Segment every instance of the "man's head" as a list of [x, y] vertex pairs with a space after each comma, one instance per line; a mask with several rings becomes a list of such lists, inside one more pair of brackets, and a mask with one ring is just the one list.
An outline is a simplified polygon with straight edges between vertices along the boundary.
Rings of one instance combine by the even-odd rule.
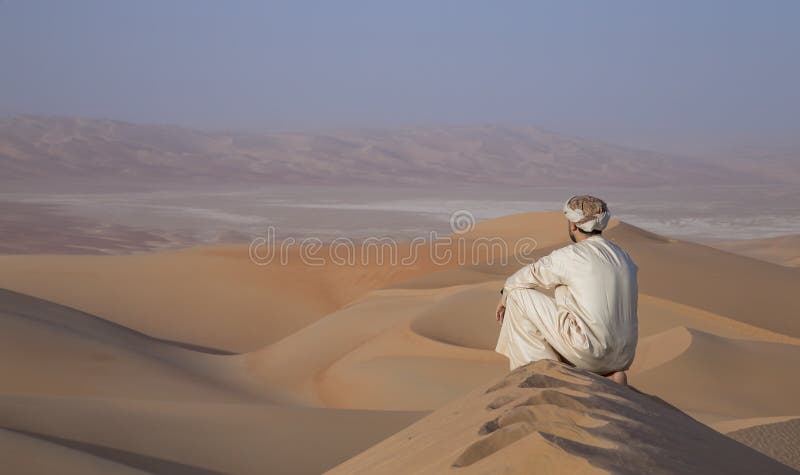
[[603, 229], [607, 226], [610, 216], [607, 205], [603, 200], [589, 195], [572, 196], [565, 204], [563, 210], [564, 214], [568, 221], [568, 230], [570, 238], [573, 242], [578, 242], [575, 232], [579, 232], [581, 236], [586, 237], [596, 234], [601, 234]]

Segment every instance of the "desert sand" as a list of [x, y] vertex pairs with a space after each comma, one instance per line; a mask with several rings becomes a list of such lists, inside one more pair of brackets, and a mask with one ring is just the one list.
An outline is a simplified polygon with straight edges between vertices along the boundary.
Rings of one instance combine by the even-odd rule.
[[329, 472], [333, 474], [358, 473], [626, 473], [702, 473], [706, 474], [795, 473], [792, 469], [699, 423], [657, 397], [644, 394], [588, 372], [573, 369], [561, 363], [543, 360], [521, 367], [496, 382], [484, 386], [441, 408], [434, 413]]
[[[425, 246], [413, 265], [369, 264], [307, 266], [291, 255], [287, 265], [256, 266], [250, 261], [246, 245], [215, 246], [126, 256], [0, 255], [0, 317], [0, 437], [3, 462], [15, 473], [110, 473], [204, 474], [219, 473], [281, 473], [439, 471], [530, 473], [531, 466], [560, 467], [567, 473], [613, 471], [624, 461], [628, 473], [684, 473], [690, 468], [716, 473], [789, 473], [800, 467], [797, 455], [800, 381], [795, 377], [800, 360], [800, 301], [792, 298], [800, 281], [800, 270], [652, 233], [615, 220], [604, 234], [627, 249], [640, 267], [640, 341], [628, 388], [553, 364], [531, 365], [509, 376], [507, 360], [492, 351], [499, 331], [492, 314], [503, 279], [521, 265], [496, 253], [465, 264], [433, 262]], [[568, 242], [561, 213], [527, 213], [482, 222], [471, 232], [457, 237], [468, 244], [489, 236], [511, 244], [530, 236], [538, 243], [532, 259]], [[514, 390], [527, 377], [540, 382]], [[486, 394], [500, 380], [502, 389]]]
[[728, 241], [710, 242], [712, 246], [720, 249], [747, 256], [790, 267], [800, 267], [800, 235], [796, 234], [791, 234], [768, 238]]

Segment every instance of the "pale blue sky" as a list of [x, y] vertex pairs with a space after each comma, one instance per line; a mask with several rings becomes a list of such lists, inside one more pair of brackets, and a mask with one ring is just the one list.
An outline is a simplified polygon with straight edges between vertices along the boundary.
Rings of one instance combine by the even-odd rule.
[[797, 136], [800, 132], [800, 1], [454, 1], [365, 1], [285, 2], [174, 0], [0, 0], [0, 112], [91, 116], [216, 128], [239, 127], [280, 129], [502, 122], [540, 125], [564, 132], [619, 140], [738, 136]]

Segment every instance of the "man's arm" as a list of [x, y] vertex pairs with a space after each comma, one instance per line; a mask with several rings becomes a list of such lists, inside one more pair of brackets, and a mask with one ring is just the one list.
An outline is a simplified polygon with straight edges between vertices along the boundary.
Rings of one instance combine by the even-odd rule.
[[535, 288], [550, 289], [558, 285], [565, 284], [564, 270], [565, 248], [557, 250], [550, 254], [541, 258], [532, 264], [524, 266], [507, 279], [503, 287], [500, 292], [501, 296], [496, 309], [496, 320], [502, 324], [504, 317], [507, 295], [512, 290], [522, 288]]
[[[496, 319], [498, 323], [502, 324], [504, 319], [505, 309], [505, 298], [501, 295], [501, 297], [496, 309]], [[504, 292], [501, 289], [501, 294]]]
[[504, 299], [510, 290], [521, 288], [535, 288], [550, 289], [558, 285], [564, 284], [564, 270], [562, 250], [560, 249], [548, 255], [541, 258], [532, 264], [527, 265], [518, 270], [507, 279], [501, 292]]

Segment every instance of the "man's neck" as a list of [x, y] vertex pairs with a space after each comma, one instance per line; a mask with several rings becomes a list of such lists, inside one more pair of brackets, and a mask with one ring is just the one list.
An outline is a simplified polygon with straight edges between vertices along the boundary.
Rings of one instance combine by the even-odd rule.
[[579, 243], [589, 238], [601, 236], [601, 234], [585, 234], [580, 232], [576, 232], [575, 235], [576, 243]]

